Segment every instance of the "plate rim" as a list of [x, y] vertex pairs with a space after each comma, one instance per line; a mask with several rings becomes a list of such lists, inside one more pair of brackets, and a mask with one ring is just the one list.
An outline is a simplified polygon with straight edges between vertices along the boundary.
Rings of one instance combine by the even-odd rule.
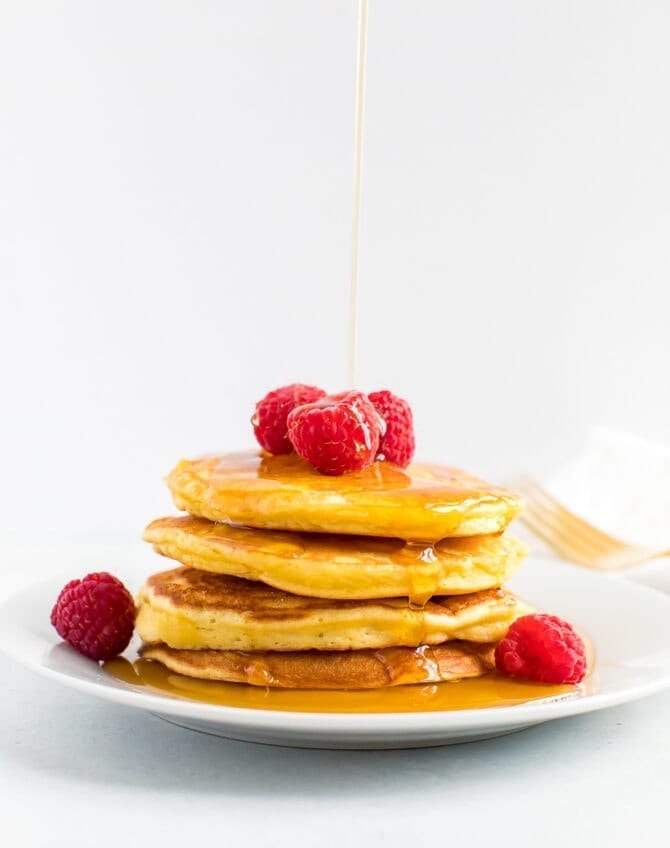
[[[28, 654], [16, 648], [7, 634], [17, 616], [11, 606], [25, 602], [36, 592], [54, 588], [56, 595], [63, 579], [53, 575], [44, 579], [33, 581], [6, 598], [0, 605], [0, 651], [22, 666], [64, 686], [107, 701], [157, 714], [209, 722], [221, 728], [239, 728], [246, 731], [263, 730], [285, 735], [302, 736], [323, 734], [331, 738], [344, 734], [382, 738], [390, 734], [446, 734], [474, 730], [491, 730], [498, 727], [521, 728], [547, 721], [588, 713], [644, 698], [670, 688], [670, 651], [658, 652], [655, 656], [666, 661], [662, 672], [654, 680], [609, 692], [604, 691], [513, 705], [459, 710], [378, 713], [306, 712], [230, 706], [204, 703], [188, 699], [173, 698], [160, 693], [137, 691], [132, 685], [109, 679], [85, 679], [51, 667], [45, 663], [45, 652]], [[657, 604], [666, 604], [670, 614], [670, 597], [655, 589], [632, 581], [620, 575], [593, 575], [561, 559], [531, 555], [525, 567], [568, 568], [588, 581], [607, 580], [623, 586], [640, 597], [646, 596]], [[98, 664], [98, 675], [102, 678], [104, 671]]]

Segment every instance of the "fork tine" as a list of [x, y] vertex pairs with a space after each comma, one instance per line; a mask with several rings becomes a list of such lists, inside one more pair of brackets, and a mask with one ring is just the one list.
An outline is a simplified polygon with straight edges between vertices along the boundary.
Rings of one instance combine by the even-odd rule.
[[574, 547], [566, 537], [556, 533], [554, 529], [537, 520], [536, 515], [527, 511], [521, 515], [521, 519], [535, 534], [543, 539], [555, 550], [566, 559], [588, 567], [592, 567], [593, 557], [579, 552]]
[[532, 513], [537, 523], [545, 525], [556, 533], [565, 538], [566, 544], [592, 559], [603, 555], [608, 549], [604, 548], [599, 541], [595, 541], [587, 534], [582, 534], [580, 525], [567, 520], [559, 511], [547, 508], [535, 500], [528, 498], [525, 502], [525, 513]]
[[570, 527], [570, 532], [580, 536], [584, 541], [589, 543], [593, 550], [601, 554], [616, 549], [624, 548], [624, 543], [600, 530], [567, 509], [539, 484], [527, 478], [524, 482], [528, 492], [529, 498], [536, 501], [540, 510], [550, 510], [558, 514], [563, 522]]
[[591, 565], [598, 555], [591, 547], [587, 545], [579, 538], [570, 534], [560, 522], [555, 520], [555, 514], [541, 510], [534, 502], [529, 501], [520, 517], [530, 528], [566, 557], [585, 565]]
[[520, 518], [534, 533], [542, 538], [568, 560], [600, 572], [620, 571], [656, 558], [670, 556], [670, 550], [653, 551], [631, 548], [623, 548], [611, 554], [600, 555], [585, 554], [575, 547], [571, 538], [561, 534], [553, 527], [546, 524], [542, 518], [538, 519], [538, 513], [531, 509], [523, 513]]
[[526, 507], [520, 518], [533, 531], [567, 559], [601, 572], [621, 570], [659, 557], [670, 557], [670, 549], [661, 550], [631, 545], [600, 530], [567, 509], [539, 484], [527, 477], [517, 481], [517, 488], [524, 495]]

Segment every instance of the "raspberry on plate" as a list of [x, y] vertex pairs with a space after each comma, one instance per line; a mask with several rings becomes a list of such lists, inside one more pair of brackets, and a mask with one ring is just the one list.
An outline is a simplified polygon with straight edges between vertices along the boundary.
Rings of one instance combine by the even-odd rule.
[[365, 394], [357, 391], [348, 391], [295, 408], [288, 416], [288, 432], [290, 441], [298, 454], [323, 474], [338, 475], [365, 468], [375, 461], [384, 427], [383, 421]]
[[295, 383], [271, 391], [262, 398], [256, 405], [251, 421], [257, 441], [267, 451], [276, 455], [293, 453], [293, 447], [287, 435], [287, 417], [292, 410], [298, 406], [316, 401], [325, 396], [326, 392], [317, 387]]
[[384, 420], [386, 424], [386, 431], [380, 442], [378, 458], [386, 460], [404, 468], [409, 465], [415, 450], [415, 442], [412, 412], [408, 403], [388, 390], [383, 390], [369, 393], [368, 397]]
[[51, 612], [51, 622], [61, 637], [82, 654], [96, 661], [110, 659], [125, 650], [131, 639], [135, 622], [135, 604], [132, 596], [120, 580], [106, 572], [87, 574], [83, 579], [72, 580], [62, 589]]
[[517, 619], [510, 627], [507, 634], [495, 648], [496, 668], [504, 674], [550, 684], [576, 684], [583, 680], [587, 672], [586, 650], [582, 639], [570, 624], [557, 617], [545, 614], [530, 614]]

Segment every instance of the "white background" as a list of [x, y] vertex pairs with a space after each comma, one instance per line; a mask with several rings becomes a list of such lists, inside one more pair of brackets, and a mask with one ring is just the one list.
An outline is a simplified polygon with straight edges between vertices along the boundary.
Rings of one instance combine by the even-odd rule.
[[[0, 530], [17, 535], [137, 537], [147, 520], [171, 508], [161, 478], [180, 456], [250, 445], [248, 419], [255, 401], [271, 387], [298, 379], [336, 390], [346, 385], [356, 18], [354, 0], [282, 0], [278, 2], [46, 2], [3, 0], [0, 4], [0, 352], [2, 375]], [[502, 478], [523, 468], [541, 474], [574, 451], [593, 424], [605, 423], [664, 441], [670, 429], [668, 320], [670, 265], [670, 8], [666, 2], [372, 1], [369, 25], [369, 69], [363, 199], [359, 379], [362, 388], [391, 387], [415, 406], [419, 455]]]
[[[255, 400], [275, 385], [297, 380], [343, 389], [347, 372], [356, 10], [354, 0], [66, 1], [0, 0], [0, 537], [22, 540], [136, 539], [147, 521], [171, 508], [161, 477], [180, 456], [250, 445], [249, 419]], [[362, 388], [390, 387], [413, 402], [420, 455], [501, 478], [521, 470], [548, 472], [574, 451], [594, 424], [610, 424], [667, 443], [670, 424], [668, 393], [670, 278], [670, 5], [662, 0], [468, 0], [371, 0], [362, 244], [359, 381]], [[271, 845], [434, 845], [450, 843], [520, 845], [665, 844], [668, 694], [477, 745], [412, 752], [352, 753], [289, 751], [208, 739], [59, 688], [3, 658], [0, 662], [0, 803], [3, 840], [17, 846], [174, 844]], [[55, 567], [49, 555], [24, 574], [10, 555], [2, 557], [4, 595]]]

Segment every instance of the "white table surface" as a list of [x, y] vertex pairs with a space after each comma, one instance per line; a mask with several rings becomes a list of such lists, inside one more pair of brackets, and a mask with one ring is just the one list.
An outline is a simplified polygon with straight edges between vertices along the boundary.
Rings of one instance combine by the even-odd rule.
[[[140, 711], [97, 700], [52, 683], [0, 656], [3, 691], [0, 701], [0, 807], [7, 846], [111, 846], [199, 844], [232, 845], [451, 845], [463, 838], [471, 845], [592, 845], [638, 844], [663, 845], [670, 766], [670, 692], [618, 708], [554, 722], [496, 740], [432, 749], [378, 752], [337, 752], [276, 748], [224, 740], [179, 729]], [[3, 572], [0, 601], [28, 582], [63, 570], [62, 548], [42, 545], [41, 573], [26, 573], [20, 548], [0, 544]], [[79, 574], [89, 552], [82, 546], [72, 576]], [[34, 561], [34, 547], [26, 551]]]

